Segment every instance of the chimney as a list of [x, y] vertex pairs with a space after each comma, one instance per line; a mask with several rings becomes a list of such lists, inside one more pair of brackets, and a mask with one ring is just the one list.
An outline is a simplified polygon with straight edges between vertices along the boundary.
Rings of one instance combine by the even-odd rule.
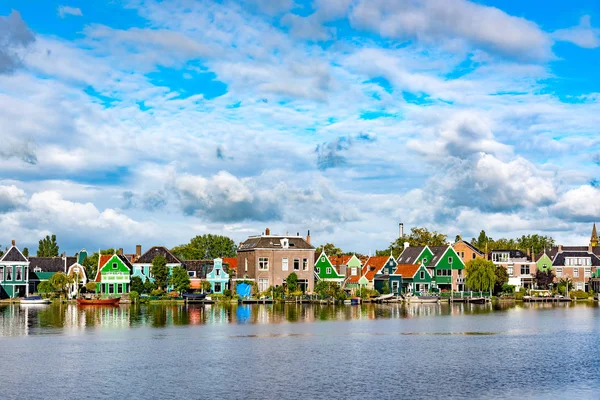
[[123, 255], [123, 248], [119, 248], [117, 254], [119, 255]]
[[310, 230], [308, 230], [306, 240], [309, 245], [311, 244]]
[[403, 238], [404, 237], [403, 224], [404, 223], [399, 223], [399, 238]]
[[12, 242], [12, 246], [16, 246], [16, 242], [13, 238]]
[[591, 243], [590, 243], [588, 247], [588, 251], [589, 253], [593, 253], [593, 247]]
[[534, 262], [535, 262], [535, 252], [532, 246], [531, 253], [531, 261]]
[[266, 228], [265, 233], [266, 236], [269, 236], [270, 234], [270, 229], [268, 228]]
[[404, 242], [404, 249], [407, 249], [409, 246], [409, 242]]
[[559, 244], [558, 247], [558, 253], [561, 253], [562, 252], [562, 248], [563, 246]]
[[136, 256], [139, 257], [141, 256], [142, 252], [142, 246], [140, 245], [136, 245]]
[[526, 251], [527, 257], [528, 258], [532, 257], [531, 256], [531, 251], [528, 247]]

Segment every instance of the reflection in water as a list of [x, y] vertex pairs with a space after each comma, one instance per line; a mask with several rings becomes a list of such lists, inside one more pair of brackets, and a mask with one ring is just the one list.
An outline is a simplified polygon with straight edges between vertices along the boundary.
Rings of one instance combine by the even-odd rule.
[[506, 303], [478, 305], [474, 304], [365, 304], [358, 306], [349, 306], [293, 304], [241, 305], [230, 304], [218, 305], [187, 305], [183, 304], [165, 305], [124, 305], [112, 307], [100, 306], [87, 306], [83, 307], [71, 304], [54, 304], [46, 306], [28, 306], [10, 305], [0, 306], [0, 336], [21, 336], [43, 333], [51, 333], [53, 329], [81, 330], [98, 328], [107, 329], [147, 326], [158, 328], [170, 326], [236, 324], [272, 324], [342, 320], [406, 319], [439, 316], [452, 316], [486, 314], [522, 309], [549, 309], [583, 307], [598, 307], [597, 304], [524, 304]]

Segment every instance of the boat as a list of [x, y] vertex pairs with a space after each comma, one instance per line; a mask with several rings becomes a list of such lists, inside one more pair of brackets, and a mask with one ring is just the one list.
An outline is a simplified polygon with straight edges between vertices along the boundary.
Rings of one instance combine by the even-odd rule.
[[466, 299], [468, 303], [475, 304], [485, 304], [486, 302], [486, 298], [484, 297], [474, 297], [472, 298], [468, 298]]
[[410, 294], [404, 296], [404, 298], [407, 302], [412, 303], [435, 303], [439, 302], [440, 298], [439, 296], [433, 295], [421, 295], [417, 296]]
[[114, 306], [118, 305], [120, 301], [120, 297], [115, 297], [117, 298], [77, 298], [77, 304], [80, 305], [107, 305]]
[[376, 301], [381, 302], [390, 300], [394, 298], [394, 294], [384, 294], [375, 299]]
[[20, 304], [25, 305], [35, 305], [46, 304], [50, 304], [51, 301], [48, 299], [44, 299], [40, 296], [30, 296], [28, 297], [20, 300]]
[[360, 304], [362, 299], [359, 297], [354, 297], [349, 301], [351, 301], [351, 305], [358, 305]]
[[185, 293], [181, 296], [185, 299], [183, 300], [192, 301], [198, 301], [203, 300], [208, 296], [204, 293], [200, 294], [190, 293]]

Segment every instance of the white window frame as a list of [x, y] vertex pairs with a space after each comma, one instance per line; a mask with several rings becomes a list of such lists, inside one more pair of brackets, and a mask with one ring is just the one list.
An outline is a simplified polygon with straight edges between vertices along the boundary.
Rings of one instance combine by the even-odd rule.
[[420, 280], [424, 280], [425, 278], [425, 273], [424, 271], [420, 271]]
[[454, 257], [450, 256], [448, 258], [448, 262], [451, 266], [453, 263], [453, 258]]
[[282, 271], [288, 271], [289, 266], [289, 262], [288, 258], [282, 258]]
[[357, 274], [357, 267], [351, 267], [351, 274], [352, 276], [356, 276]]
[[331, 274], [331, 267], [327, 267], [326, 272], [327, 275]]
[[269, 279], [267, 278], [259, 278], [258, 281], [259, 292], [263, 292], [267, 290], [269, 286]]
[[580, 277], [579, 276], [579, 268], [573, 268], [573, 276], [576, 278]]
[[309, 258], [303, 258], [302, 265], [302, 269], [303, 271], [307, 271], [309, 270], [308, 259]]
[[563, 275], [563, 268], [561, 267], [557, 267], [556, 270], [556, 277], [562, 277]]
[[4, 281], [4, 266], [0, 266], [0, 282]]
[[512, 266], [508, 266], [507, 269], [508, 275], [510, 276], [514, 276], [514, 267]]
[[248, 260], [246, 257], [244, 260], [244, 264], [245, 272], [249, 271], [248, 270]]
[[261, 271], [268, 271], [269, 269], [269, 258], [267, 257], [259, 257], [258, 260], [258, 270]]
[[295, 258], [293, 262], [293, 267], [294, 271], [300, 271], [300, 260], [299, 258]]
[[591, 277], [591, 267], [587, 267], [585, 268], [584, 269], [584, 277]]

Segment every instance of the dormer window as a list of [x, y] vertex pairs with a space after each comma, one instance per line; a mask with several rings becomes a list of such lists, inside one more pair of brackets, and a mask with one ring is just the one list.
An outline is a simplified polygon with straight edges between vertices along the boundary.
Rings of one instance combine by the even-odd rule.
[[289, 248], [289, 239], [287, 238], [282, 238], [280, 242], [283, 249], [285, 249]]

